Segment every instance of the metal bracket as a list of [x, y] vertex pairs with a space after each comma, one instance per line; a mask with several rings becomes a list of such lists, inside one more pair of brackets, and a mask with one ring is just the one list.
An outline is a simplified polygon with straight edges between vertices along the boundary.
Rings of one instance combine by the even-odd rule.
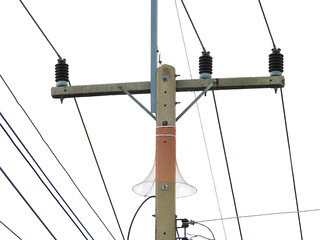
[[155, 116], [141, 103], [126, 89], [122, 86], [118, 86], [121, 91], [122, 91], [126, 94], [134, 101], [146, 112], [155, 120], [156, 120], [156, 116]]
[[203, 91], [188, 107], [176, 118], [176, 122], [177, 121], [192, 107], [203, 95], [207, 93], [208, 89], [209, 91], [210, 89], [215, 83], [216, 82], [211, 82]]

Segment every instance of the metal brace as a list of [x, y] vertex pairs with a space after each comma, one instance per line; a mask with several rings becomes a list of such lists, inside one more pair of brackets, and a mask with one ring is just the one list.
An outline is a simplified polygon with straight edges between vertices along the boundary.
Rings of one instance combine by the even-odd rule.
[[156, 116], [155, 116], [141, 103], [126, 89], [122, 86], [118, 86], [120, 90], [124, 92], [126, 94], [133, 100], [146, 112], [155, 120], [156, 120]]
[[208, 89], [209, 91], [210, 89], [214, 84], [214, 82], [212, 82], [206, 87], [208, 88], [204, 89], [202, 93], [187, 107], [176, 119], [177, 122], [192, 106], [203, 96], [203, 95], [207, 93]]

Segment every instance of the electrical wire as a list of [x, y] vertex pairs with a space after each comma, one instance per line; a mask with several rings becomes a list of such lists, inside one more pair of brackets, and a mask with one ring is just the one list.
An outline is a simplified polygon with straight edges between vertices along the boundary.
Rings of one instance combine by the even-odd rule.
[[202, 238], [206, 240], [216, 240], [214, 239], [213, 239], [206, 237], [202, 235], [196, 234], [197, 235], [189, 234], [187, 232], [187, 235], [191, 236], [189, 240], [191, 240], [198, 237]]
[[298, 199], [297, 191], [296, 186], [294, 170], [290, 144], [289, 133], [288, 129], [286, 113], [285, 109], [284, 98], [282, 88], [280, 88], [282, 105], [284, 119], [286, 134], [287, 141], [288, 147], [288, 151], [289, 155], [291, 172], [292, 176], [293, 186], [294, 190], [295, 198], [297, 213], [298, 220], [300, 233], [301, 240], [303, 240], [303, 236], [301, 220], [300, 215]]
[[[103, 182], [104, 187], [106, 192], [113, 211], [115, 217], [120, 231], [122, 236], [123, 240], [125, 240], [124, 235], [122, 230], [116, 213], [114, 207], [104, 179], [95, 153], [87, 130], [81, 113], [80, 109], [76, 100], [76, 98], [74, 98], [75, 103], [80, 116], [81, 120], [82, 123], [88, 139], [89, 143], [90, 146], [96, 162], [97, 168], [98, 166], [99, 173]], [[63, 59], [61, 57], [50, 41], [45, 34], [39, 25], [30, 12], [25, 5], [22, 0], [19, 0], [22, 5], [25, 9], [34, 22], [45, 38], [57, 55], [59, 59]], [[70, 80], [69, 82], [69, 83], [71, 87]]]
[[186, 12], [189, 19], [196, 34], [201, 45], [204, 52], [206, 52], [206, 50], [202, 42], [200, 37], [194, 24], [189, 13], [183, 0], [181, 0], [181, 1]]
[[18, 238], [21, 240], [22, 240], [18, 235], [5, 224], [1, 221], [0, 222], [4, 227], [5, 227], [13, 234]]
[[144, 200], [135, 213], [130, 225], [128, 232], [127, 239], [128, 240], [129, 240], [130, 235], [132, 226], [134, 221], [137, 214], [141, 208], [149, 199], [154, 198], [155, 198], [155, 196], [152, 196], [148, 197], [148, 198]]
[[241, 226], [239, 218], [237, 206], [236, 202], [235, 195], [232, 182], [231, 174], [228, 161], [225, 144], [224, 141], [222, 130], [220, 119], [218, 109], [214, 92], [214, 90], [212, 90], [213, 97], [216, 113], [218, 123], [220, 134], [222, 145], [224, 153], [227, 170], [228, 174], [231, 191], [233, 199], [234, 207], [237, 219], [238, 227], [241, 240], [243, 239], [242, 233]]
[[[271, 216], [280, 215], [293, 214], [297, 214], [297, 211], [285, 211], [287, 212], [282, 212], [266, 213], [250, 215], [239, 216], [239, 218], [249, 218], [262, 217]], [[220, 218], [214, 219], [202, 220], [194, 221], [194, 222], [198, 223], [211, 222], [215, 221], [230, 220], [236, 219], [238, 217], [229, 217], [225, 218], [222, 219]], [[320, 209], [311, 209], [307, 210], [301, 210], [300, 213], [315, 212], [320, 212]]]
[[[74, 98], [75, 103], [84, 129], [90, 146], [93, 156], [95, 160], [96, 165], [98, 169], [100, 176], [104, 186], [104, 188], [108, 197], [110, 205], [111, 205], [112, 209], [114, 215], [119, 229], [122, 236], [123, 240], [125, 240], [125, 238], [119, 221], [113, 204], [107, 187], [101, 170], [98, 160], [93, 147], [89, 134], [86, 127], [85, 123], [76, 98]], [[69, 84], [71, 87], [71, 84], [69, 80]]]
[[[85, 130], [89, 143], [95, 159], [99, 172], [101, 177], [111, 205], [113, 211], [119, 228], [122, 236], [123, 238], [123, 240], [125, 239], [123, 233], [117, 216], [113, 205], [111, 199], [110, 195], [108, 191], [98, 162], [92, 146], [92, 144], [86, 128], [77, 102], [75, 98], [74, 98], [81, 120]], [[62, 59], [60, 55], [54, 47], [41, 28], [28, 9], [25, 5], [22, 0], [19, 0], [22, 5], [25, 9], [36, 25], [45, 38], [57, 55], [59, 59]], [[107, 229], [110, 234], [112, 235], [110, 231]], [[70, 80], [69, 82], [69, 83], [71, 87]], [[103, 225], [105, 226], [104, 222]], [[99, 218], [101, 221], [100, 217]]]
[[197, 222], [192, 221], [192, 223], [191, 222], [190, 220], [190, 224], [192, 224], [197, 224], [206, 228], [209, 230], [213, 238], [211, 239], [215, 240], [215, 237], [212, 231], [209, 227], [204, 224]]
[[64, 203], [66, 205], [73, 215], [84, 229], [93, 240], [93, 238], [92, 236], [86, 228], [82, 223], [74, 212], [69, 205], [61, 195], [59, 192], [42, 169], [38, 163], [34, 158], [22, 141], [11, 126], [1, 112], [0, 111], [0, 115], [10, 129], [23, 147], [36, 165], [47, 180], [51, 186], [62, 200]]
[[60, 60], [61, 59], [62, 59], [58, 52], [57, 51], [54, 47], [53, 45], [48, 38], [39, 25], [30, 12], [23, 2], [22, 0], [19, 0], [22, 5], [31, 18], [38, 28], [49, 44], [55, 52]]
[[50, 194], [56, 201], [61, 208], [73, 223], [77, 228], [83, 236], [86, 240], [87, 239], [86, 235], [85, 235], [69, 214], [62, 205], [49, 188], [45, 183], [37, 172], [31, 164], [30, 162], [25, 156], [14, 141], [6, 130], [0, 122], [0, 126], [7, 136], [11, 142], [19, 152], [21, 155], [26, 161], [33, 171], [37, 176], [38, 178], [48, 191]]
[[[202, 130], [202, 134], [205, 146], [207, 157], [211, 174], [211, 176], [215, 193], [217, 203], [220, 217], [222, 220], [222, 212], [217, 189], [214, 176], [213, 175], [213, 171], [212, 169], [210, 157], [206, 141], [204, 130], [201, 118], [200, 110], [199, 109], [198, 102], [196, 102], [197, 110], [199, 118], [200, 124]], [[182, 27], [180, 16], [176, 0], [175, 0], [175, 4], [180, 30], [185, 52], [187, 64], [189, 72], [190, 79], [194, 78], [192, 76], [191, 70], [188, 53], [186, 44]], [[225, 238], [225, 240], [227, 240], [227, 236], [225, 226], [223, 221], [221, 222]], [[196, 95], [194, 91], [194, 96], [196, 99]]]
[[21, 109], [24, 113], [34, 128], [40, 137], [43, 142], [47, 147], [56, 160], [57, 162], [66, 174], [75, 187], [78, 191], [79, 193], [86, 202], [91, 209], [100, 221], [111, 236], [114, 240], [115, 240], [114, 236], [112, 234], [98, 214], [94, 209], [82, 192], [73, 179], [69, 173], [66, 169], [53, 151], [52, 149], [46, 141], [28, 114], [20, 103], [11, 89], [0, 73], [0, 77], [10, 93], [15, 100], [17, 104]]
[[182, 39], [183, 44], [186, 57], [187, 64], [189, 73], [190, 79], [192, 79], [192, 75], [191, 70], [189, 59], [186, 43], [182, 27], [182, 25], [179, 12], [177, 4], [177, 0], [175, 0], [175, 5], [178, 19], [180, 31]]
[[277, 49], [275, 43], [275, 42], [272, 35], [267, 19], [263, 8], [262, 4], [260, 0], [258, 0], [263, 16], [268, 30], [273, 46], [273, 48], [276, 50]]
[[177, 239], [180, 240], [181, 239], [179, 233], [178, 228], [176, 226], [176, 231]]
[[[22, 194], [14, 184], [2, 168], [0, 165], [0, 170], [10, 183], [13, 186], [16, 191], [25, 202], [32, 211], [36, 216], [38, 219], [50, 234], [55, 240], [56, 238], [50, 230], [42, 220], [36, 212], [24, 197]], [[3, 126], [0, 123], [1, 127]]]

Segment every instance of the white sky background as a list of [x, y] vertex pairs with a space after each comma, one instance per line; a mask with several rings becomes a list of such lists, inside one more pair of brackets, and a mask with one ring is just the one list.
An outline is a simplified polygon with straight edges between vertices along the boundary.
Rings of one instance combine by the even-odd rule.
[[[54, 84], [54, 67], [57, 57], [25, 11], [18, 0], [2, 0], [0, 4], [0, 72], [60, 160], [116, 238], [121, 238], [73, 100], [67, 98], [62, 105], [49, 94]], [[148, 81], [150, 74], [150, 1], [124, 1], [24, 0], [27, 6], [62, 57], [68, 60], [71, 84], [75, 85], [123, 82]], [[270, 89], [252, 90], [220, 91], [216, 94], [238, 209], [240, 216], [296, 210], [280, 96]], [[320, 120], [318, 105], [320, 101], [318, 75], [320, 48], [319, 21], [319, 3], [315, 0], [270, 0], [262, 2], [276, 43], [284, 55], [286, 84], [284, 94], [300, 210], [320, 209], [319, 181], [320, 157], [319, 148]], [[135, 212], [144, 199], [131, 191], [132, 186], [142, 181], [149, 173], [153, 164], [155, 152], [155, 122], [127, 96], [114, 96], [77, 99], [79, 104], [120, 222], [125, 236]], [[204, 43], [213, 57], [213, 77], [268, 76], [268, 56], [271, 52], [272, 45], [257, 1], [235, 1], [184, 0]], [[194, 196], [177, 200], [177, 217], [200, 221], [220, 218], [197, 110], [194, 106], [177, 124], [177, 159], [182, 176], [199, 191]], [[112, 239], [108, 233], [86, 204], [37, 134], [2, 82], [0, 82], [0, 110], [59, 191], [95, 239]], [[0, 134], [0, 165], [58, 239], [83, 239], [79, 232], [42, 185], [1, 129]], [[211, 92], [198, 102], [223, 218], [235, 215]], [[23, 239], [51, 239], [49, 234], [4, 177], [0, 173], [0, 219]], [[159, 1], [159, 47], [162, 61], [175, 67], [180, 79], [190, 79], [174, 1]], [[244, 240], [261, 240], [300, 239], [296, 213], [261, 217], [241, 218], [241, 224]], [[142, 208], [134, 223], [130, 239], [154, 239], [154, 199], [150, 199]], [[198, 59], [202, 49], [180, 4], [177, 0], [185, 37], [193, 78], [198, 78]], [[305, 240], [320, 239], [320, 212], [301, 213], [302, 228]], [[224, 221], [227, 239], [240, 239], [236, 219]], [[176, 100], [182, 103], [176, 107], [178, 114], [194, 99], [194, 93], [179, 93]], [[211, 228], [217, 240], [225, 239], [221, 221], [209, 221], [204, 223]], [[211, 237], [209, 230], [199, 226], [190, 226], [188, 233]], [[1, 225], [0, 224], [0, 239], [18, 239]], [[138, 95], [138, 99], [149, 108], [150, 95]], [[8, 130], [1, 118], [0, 123]]]

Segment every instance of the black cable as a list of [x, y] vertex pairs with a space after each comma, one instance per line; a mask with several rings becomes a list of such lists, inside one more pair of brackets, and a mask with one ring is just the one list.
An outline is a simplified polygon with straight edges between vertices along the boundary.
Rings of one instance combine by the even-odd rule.
[[196, 224], [197, 224], [206, 228], [209, 230], [213, 238], [211, 239], [215, 240], [215, 237], [211, 229], [207, 226], [201, 223], [192, 221], [192, 223], [191, 222], [190, 220], [190, 224]]
[[[122, 236], [123, 240], [125, 240], [125, 238], [122, 230], [115, 210], [112, 202], [111, 197], [108, 191], [103, 175], [97, 158], [95, 152], [89, 135], [83, 118], [78, 104], [76, 98], [74, 98], [75, 103], [80, 117], [81, 121], [87, 137], [91, 150], [97, 166], [100, 176], [104, 186], [106, 192], [111, 206], [120, 231]], [[71, 87], [71, 84], [69, 80], [69, 84]]]
[[181, 0], [181, 1], [186, 12], [191, 23], [196, 34], [201, 45], [204, 52], [206, 52], [206, 50], [197, 31], [195, 26], [187, 9], [185, 4], [183, 0]]
[[[198, 103], [196, 103], [197, 105], [198, 113], [203, 136], [204, 141], [207, 155], [210, 168], [211, 172], [211, 175], [213, 183], [215, 193], [219, 211], [219, 213], [222, 220], [222, 213], [220, 203], [216, 186], [214, 178], [212, 171], [211, 163], [208, 151], [206, 140], [203, 127], [200, 113], [198, 105]], [[175, 0], [175, 4], [178, 20], [181, 34], [185, 52], [186, 58], [190, 76], [190, 79], [192, 79], [192, 76], [190, 64], [188, 54], [187, 48], [185, 40], [181, 22], [180, 16], [177, 4], [177, 0]], [[227, 240], [227, 238], [225, 226], [223, 220], [221, 222], [225, 238]], [[195, 91], [194, 94], [195, 96]]]
[[191, 236], [189, 240], [191, 240], [198, 237], [202, 238], [206, 240], [214, 240], [216, 239], [211, 239], [202, 235], [196, 234], [197, 235], [190, 234], [186, 234], [190, 236]]
[[275, 50], [277, 49], [275, 43], [275, 42], [272, 35], [267, 19], [263, 8], [262, 4], [260, 0], [258, 0], [263, 16], [268, 30], [270, 37], [272, 41], [273, 46]]
[[18, 238], [21, 240], [22, 240], [18, 235], [5, 224], [1, 221], [0, 222], [4, 227], [5, 227], [13, 234]]
[[223, 149], [224, 153], [227, 170], [228, 174], [231, 191], [233, 199], [234, 206], [237, 219], [238, 226], [239, 230], [239, 235], [240, 233], [241, 240], [243, 240], [242, 232], [239, 218], [236, 201], [235, 198], [235, 194], [233, 188], [233, 187], [230, 170], [228, 160], [225, 146], [224, 141], [221, 124], [218, 110], [215, 96], [214, 91], [213, 89], [212, 91], [213, 97], [216, 113], [218, 123], [219, 127], [220, 135]]
[[25, 5], [22, 1], [23, 0], [19, 0], [22, 5], [31, 18], [38, 28], [47, 41], [50, 45], [57, 55], [59, 59], [62, 59], [58, 52], [57, 51], [54, 47], [53, 45], [47, 37], [41, 28], [32, 15]]
[[146, 202], [150, 199], [153, 198], [155, 198], [155, 196], [152, 196], [148, 197], [148, 198], [144, 200], [135, 213], [130, 225], [128, 232], [127, 240], [129, 240], [131, 229], [134, 221], [137, 214], [141, 208], [145, 203]]
[[77, 225], [69, 214], [61, 204], [58, 199], [57, 199], [49, 188], [44, 182], [40, 176], [28, 160], [16, 144], [8, 133], [5, 129], [1, 123], [0, 122], [0, 126], [17, 150], [18, 150], [21, 155], [26, 161], [31, 168], [37, 176], [41, 182], [46, 188], [54, 199], [55, 199], [58, 204], [63, 210], [70, 219], [80, 232], [83, 236], [86, 240], [87, 238], [83, 232], [81, 230], [78, 225]]
[[187, 49], [184, 35], [182, 27], [182, 25], [179, 12], [177, 4], [177, 0], [175, 0], [175, 4], [178, 20], [181, 34], [182, 40], [184, 47], [185, 54], [188, 67], [190, 78], [191, 79], [192, 79], [191, 68], [189, 60], [188, 52]]
[[181, 239], [179, 233], [177, 226], [176, 229], [177, 239], [180, 240]]
[[7, 179], [17, 192], [20, 196], [25, 202], [36, 216], [42, 224], [54, 239], [56, 239], [55, 237], [46, 225], [39, 216], [36, 212], [24, 197], [18, 189], [7, 175], [4, 170], [0, 167], [1, 172], [2, 172]]
[[112, 234], [103, 221], [91, 205], [80, 189], [75, 182], [69, 173], [58, 158], [44, 138], [32, 120], [23, 107], [20, 103], [11, 89], [5, 80], [0, 73], [0, 77], [15, 100], [18, 105], [22, 110], [42, 140], [49, 150], [56, 160], [60, 166], [64, 171], [69, 178], [82, 197], [86, 202], [91, 209], [95, 214], [100, 221], [112, 237], [115, 240], [114, 236]]
[[59, 192], [47, 176], [38, 163], [34, 158], [22, 141], [11, 126], [1, 112], [0, 111], [0, 115], [10, 129], [23, 147], [36, 165], [47, 180], [52, 187], [62, 200], [80, 224], [85, 230], [92, 239], [93, 239], [92, 235], [89, 232], [79, 219], [77, 216]]
[[288, 128], [286, 115], [285, 108], [283, 93], [282, 88], [280, 88], [282, 105], [283, 110], [284, 120], [286, 132], [287, 142], [288, 146], [288, 150], [289, 154], [291, 171], [293, 184], [294, 189], [295, 199], [297, 211], [297, 215], [299, 224], [299, 228], [300, 232], [301, 240], [303, 240], [303, 235], [301, 221], [299, 207], [297, 192], [295, 180], [295, 176], [294, 171], [292, 157], [290, 144]]

